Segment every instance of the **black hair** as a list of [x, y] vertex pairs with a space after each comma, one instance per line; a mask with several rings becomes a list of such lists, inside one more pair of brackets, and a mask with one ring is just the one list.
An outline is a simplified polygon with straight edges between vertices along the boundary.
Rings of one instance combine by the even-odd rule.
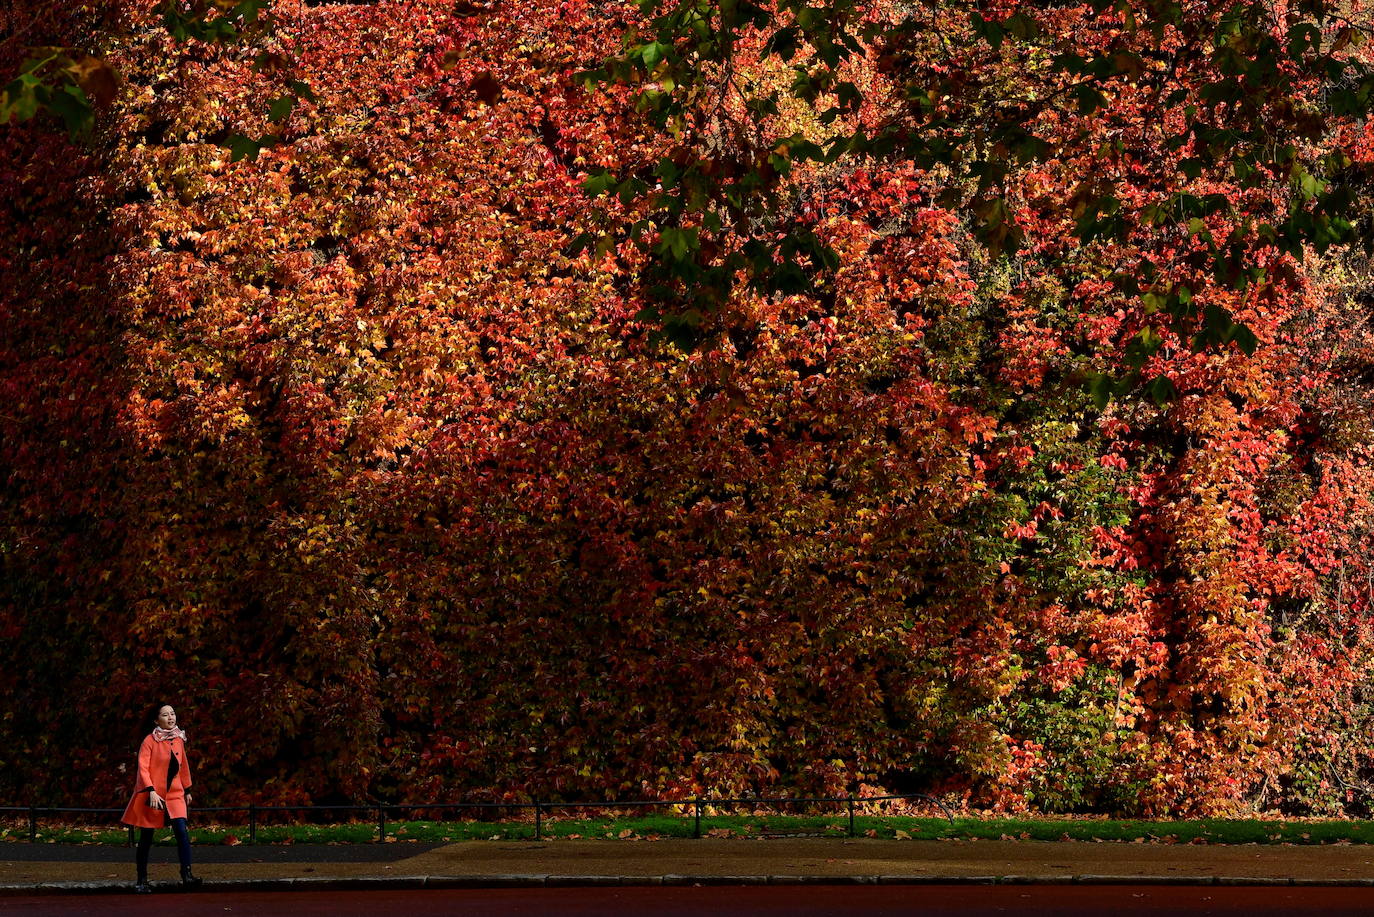
[[161, 709], [166, 706], [174, 706], [165, 702], [159, 702], [154, 704], [148, 709], [143, 721], [143, 734], [150, 733], [157, 725], [157, 719]]

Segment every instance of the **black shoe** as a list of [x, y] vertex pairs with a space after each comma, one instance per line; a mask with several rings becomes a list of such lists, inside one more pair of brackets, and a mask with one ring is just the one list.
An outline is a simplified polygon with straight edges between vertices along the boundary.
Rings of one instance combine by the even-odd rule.
[[137, 880], [133, 890], [137, 894], [149, 894], [153, 891], [146, 878]]
[[199, 877], [194, 876], [190, 868], [186, 868], [181, 871], [181, 884], [183, 889], [192, 889], [197, 888], [202, 885], [202, 881]]

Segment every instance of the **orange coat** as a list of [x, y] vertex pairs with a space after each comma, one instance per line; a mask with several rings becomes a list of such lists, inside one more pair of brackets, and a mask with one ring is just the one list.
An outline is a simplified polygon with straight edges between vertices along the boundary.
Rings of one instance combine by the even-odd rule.
[[[153, 828], [166, 826], [168, 818], [187, 818], [186, 793], [192, 783], [190, 768], [183, 740], [176, 738], [161, 742], [149, 733], [139, 749], [135, 789], [122, 818], [122, 823], [136, 827]], [[166, 811], [153, 808], [149, 802], [149, 790], [156, 790], [165, 802]], [[170, 785], [166, 777], [172, 756], [178, 759], [178, 770]]]

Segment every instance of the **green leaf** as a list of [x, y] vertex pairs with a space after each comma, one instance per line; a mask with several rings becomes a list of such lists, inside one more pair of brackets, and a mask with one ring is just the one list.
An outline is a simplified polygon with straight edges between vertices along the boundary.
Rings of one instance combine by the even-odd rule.
[[653, 41], [642, 46], [637, 52], [646, 70], [651, 71], [664, 59], [670, 47], [658, 41]]
[[[28, 58], [22, 63], [19, 71], [21, 75], [28, 75], [32, 74], [50, 62], [56, 59], [56, 55], [51, 54], [46, 56], [40, 56], [36, 55]], [[31, 83], [36, 84], [40, 81], [37, 77], [31, 77]]]
[[289, 95], [276, 98], [270, 103], [268, 117], [270, 122], [276, 123], [284, 120], [289, 116], [295, 105], [296, 101], [295, 97]]
[[1167, 376], [1157, 376], [1146, 385], [1146, 391], [1158, 406], [1162, 407], [1177, 399], [1177, 390], [1174, 384]]
[[1021, 40], [1031, 40], [1039, 37], [1044, 33], [1038, 22], [1024, 11], [1020, 10], [1002, 22], [1002, 27], [1009, 33]]
[[1232, 331], [1231, 338], [1247, 356], [1253, 356], [1258, 345], [1258, 341], [1253, 331], [1247, 326], [1243, 324], [1236, 324]]
[[69, 84], [52, 93], [48, 101], [48, 106], [62, 121], [70, 136], [76, 137], [89, 131], [94, 123], [94, 114], [93, 107], [85, 93], [80, 87], [74, 84]]
[[245, 158], [254, 162], [266, 144], [240, 134], [232, 134], [227, 139], [225, 144], [231, 152], [231, 162], [236, 162]]
[[1145, 327], [1128, 343], [1125, 354], [1125, 359], [1128, 365], [1137, 368], [1142, 367], [1146, 361], [1158, 351], [1163, 342], [1163, 338], [1151, 327]]
[[617, 183], [615, 177], [603, 168], [582, 181], [582, 188], [589, 196], [599, 196], [608, 193]]
[[1326, 184], [1315, 176], [1303, 169], [1295, 178], [1296, 184], [1304, 200], [1311, 200], [1326, 188]]
[[775, 54], [785, 62], [790, 61], [798, 49], [798, 29], [791, 27], [785, 27], [775, 32], [766, 43], [763, 49], [764, 55]]
[[289, 88], [300, 98], [315, 102], [317, 98], [310, 85], [305, 80], [293, 80], [288, 83]]
[[1087, 374], [1086, 381], [1088, 391], [1099, 410], [1105, 409], [1110, 402], [1113, 389], [1113, 383], [1111, 378], [1105, 374], [1095, 372]]
[[1091, 114], [1099, 108], [1105, 107], [1108, 103], [1106, 98], [1097, 88], [1087, 85], [1081, 85], [1076, 88], [1074, 94], [1077, 100], [1079, 113], [1086, 115]]
[[0, 97], [0, 115], [6, 123], [12, 118], [22, 122], [33, 118], [40, 107], [33, 87], [17, 79], [7, 85]]
[[1168, 214], [1166, 209], [1157, 204], [1148, 204], [1140, 211], [1140, 218], [1143, 224], [1150, 226], [1156, 226], [1168, 221]]
[[623, 205], [629, 205], [647, 189], [647, 185], [642, 180], [631, 178], [620, 183], [616, 189], [617, 196]]
[[1223, 307], [1215, 304], [1209, 304], [1204, 311], [1203, 329], [1201, 333], [1204, 341], [1211, 342], [1223, 343], [1230, 339], [1234, 333], [1235, 324], [1229, 311]]
[[1207, 162], [1199, 157], [1191, 157], [1183, 160], [1179, 163], [1179, 170], [1183, 172], [1189, 179], [1195, 180], [1199, 178]]
[[976, 33], [980, 35], [994, 51], [1000, 50], [1006, 36], [1006, 32], [999, 24], [986, 20], [980, 13], [974, 12], [971, 16], [971, 23]]
[[261, 12], [270, 5], [271, 0], [242, 0], [235, 9], [234, 14], [240, 17], [247, 23], [254, 23], [259, 19]]
[[1318, 26], [1310, 22], [1300, 22], [1289, 28], [1287, 35], [1289, 46], [1289, 54], [1295, 57], [1300, 57], [1309, 50], [1319, 50], [1321, 43], [1321, 31]]
[[670, 254], [675, 260], [686, 261], [700, 246], [698, 230], [694, 228], [664, 227], [660, 233], [660, 241], [655, 249], [664, 254]]

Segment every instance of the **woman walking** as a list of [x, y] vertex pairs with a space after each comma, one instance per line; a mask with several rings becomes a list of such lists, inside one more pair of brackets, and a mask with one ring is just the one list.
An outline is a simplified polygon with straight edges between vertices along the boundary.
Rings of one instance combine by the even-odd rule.
[[176, 837], [181, 871], [181, 883], [184, 888], [194, 888], [202, 882], [192, 874], [190, 841], [187, 826], [187, 805], [192, 801], [188, 791], [192, 782], [185, 746], [186, 733], [177, 727], [176, 713], [171, 705], [162, 704], [154, 707], [150, 713], [152, 731], [143, 741], [138, 754], [135, 790], [122, 818], [124, 824], [140, 829], [136, 858], [137, 879], [134, 892], [145, 894], [152, 891], [147, 878], [149, 853], [155, 829], [170, 824]]

